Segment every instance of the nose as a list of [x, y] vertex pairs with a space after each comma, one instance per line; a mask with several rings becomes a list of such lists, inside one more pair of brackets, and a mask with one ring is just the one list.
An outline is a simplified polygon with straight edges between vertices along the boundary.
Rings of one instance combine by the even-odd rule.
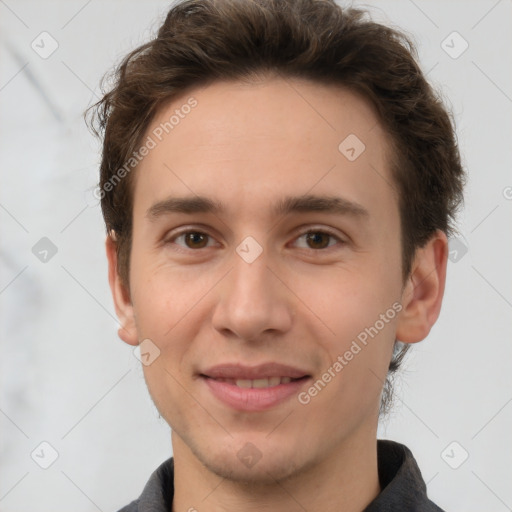
[[234, 266], [222, 282], [219, 290], [218, 299], [212, 319], [214, 328], [225, 336], [246, 341], [257, 341], [284, 333], [290, 329], [292, 325], [294, 311], [293, 296], [284, 283], [286, 281], [275, 268], [270, 268], [266, 253], [264, 252], [254, 261], [249, 263], [235, 253], [233, 258]]

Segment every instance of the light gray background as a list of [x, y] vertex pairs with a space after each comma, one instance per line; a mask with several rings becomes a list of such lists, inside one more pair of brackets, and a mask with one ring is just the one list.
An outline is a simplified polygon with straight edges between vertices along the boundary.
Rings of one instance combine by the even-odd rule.
[[[169, 2], [0, 0], [0, 178], [0, 352], [0, 510], [9, 512], [114, 511], [138, 496], [151, 472], [171, 454], [169, 429], [149, 399], [140, 365], [129, 346], [117, 339], [115, 316], [107, 280], [103, 227], [99, 208], [91, 193], [97, 178], [98, 146], [81, 119], [83, 109], [99, 96], [99, 79], [127, 51], [147, 40], [161, 22]], [[380, 436], [404, 442], [415, 454], [433, 500], [449, 512], [512, 511], [512, 440], [511, 327], [512, 289], [511, 285], [512, 141], [511, 1], [441, 1], [399, 0], [355, 4], [370, 7], [375, 19], [401, 27], [416, 38], [422, 67], [436, 87], [440, 87], [455, 116], [460, 147], [470, 177], [459, 225], [468, 253], [449, 263], [447, 286], [441, 317], [426, 341], [414, 346], [398, 384], [398, 396], [392, 416], [380, 426]], [[60, 47], [44, 60], [30, 46], [43, 30], [49, 32]], [[470, 44], [467, 50], [455, 60], [440, 45], [455, 30]], [[31, 248], [44, 236], [56, 245], [58, 253], [45, 263], [36, 258]], [[45, 471], [31, 457], [41, 463], [48, 462], [52, 450], [39, 444], [46, 440], [58, 453], [58, 459]], [[460, 40], [447, 39], [457, 51]], [[464, 449], [470, 457], [455, 470], [464, 455]]]

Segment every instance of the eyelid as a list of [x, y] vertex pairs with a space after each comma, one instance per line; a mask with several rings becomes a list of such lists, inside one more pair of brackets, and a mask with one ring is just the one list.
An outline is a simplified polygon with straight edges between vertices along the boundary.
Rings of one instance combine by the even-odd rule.
[[320, 233], [328, 235], [337, 240], [338, 243], [323, 249], [309, 249], [316, 252], [326, 251], [335, 245], [344, 245], [348, 243], [348, 240], [341, 236], [335, 231], [333, 229], [322, 226], [316, 225], [307, 225], [299, 227], [295, 233], [294, 237], [294, 241], [301, 237], [310, 233]]
[[[185, 235], [189, 233], [197, 233], [205, 235], [211, 239], [216, 239], [211, 233], [211, 229], [201, 225], [193, 225], [191, 226], [186, 226], [181, 228], [177, 231], [171, 234], [167, 233], [162, 239], [162, 243], [165, 245], [167, 244], [174, 243], [174, 240], [179, 237]], [[181, 245], [175, 244], [177, 246], [181, 249], [188, 252], [193, 251], [198, 252], [200, 249], [191, 249]], [[204, 249], [209, 247], [205, 247]]]

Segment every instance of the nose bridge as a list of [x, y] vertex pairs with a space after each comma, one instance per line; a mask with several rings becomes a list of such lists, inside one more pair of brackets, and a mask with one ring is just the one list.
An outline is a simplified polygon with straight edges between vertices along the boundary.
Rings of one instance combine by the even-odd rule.
[[271, 274], [268, 268], [268, 260], [267, 255], [262, 253], [254, 261], [250, 262], [238, 254], [235, 260], [233, 271], [231, 272], [232, 284], [231, 293], [232, 299], [236, 299], [237, 304], [242, 305], [245, 303], [249, 304], [253, 304], [256, 299], [263, 299], [266, 304], [271, 299], [273, 285], [269, 283]]
[[213, 319], [215, 329], [226, 332], [230, 331], [240, 338], [247, 340], [259, 338], [265, 331], [285, 331], [290, 327], [292, 318], [291, 305], [282, 284], [268, 267], [271, 263], [266, 252], [258, 249], [249, 240], [241, 243], [233, 257], [233, 266], [222, 286]]

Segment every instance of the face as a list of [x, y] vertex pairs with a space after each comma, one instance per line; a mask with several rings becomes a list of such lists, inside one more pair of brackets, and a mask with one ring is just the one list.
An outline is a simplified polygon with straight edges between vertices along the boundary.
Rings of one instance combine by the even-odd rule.
[[257, 83], [219, 82], [183, 96], [161, 110], [146, 133], [156, 143], [136, 168], [129, 298], [116, 301], [125, 326], [123, 339], [132, 345], [144, 340], [149, 354], [143, 371], [152, 399], [178, 439], [202, 465], [221, 476], [252, 481], [287, 477], [339, 455], [349, 444], [375, 437], [381, 391], [391, 356], [402, 308], [400, 225], [397, 197], [388, 166], [387, 138], [368, 102], [346, 90], [304, 81], [273, 79]]

